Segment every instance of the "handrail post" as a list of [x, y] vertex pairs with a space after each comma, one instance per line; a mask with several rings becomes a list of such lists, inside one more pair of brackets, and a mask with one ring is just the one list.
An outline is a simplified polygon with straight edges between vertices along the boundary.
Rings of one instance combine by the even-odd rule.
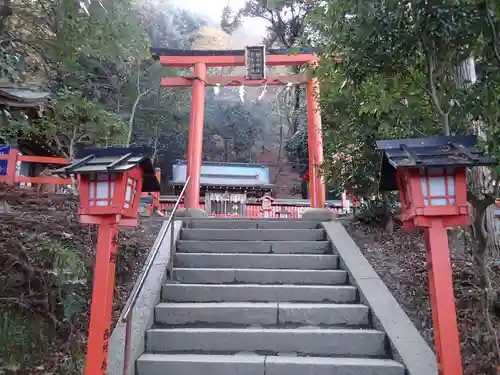
[[128, 375], [128, 369], [131, 357], [131, 350], [130, 346], [131, 346], [132, 327], [132, 323], [133, 311], [131, 311], [126, 321], [126, 327], [125, 342], [124, 353], [123, 374], [124, 375]]
[[175, 212], [172, 212], [172, 220], [170, 226], [170, 257], [168, 267], [168, 278], [171, 280], [173, 277], [173, 270], [174, 258], [176, 250], [175, 245], [175, 237], [174, 239], [175, 231]]
[[154, 263], [155, 258], [166, 235], [170, 228], [170, 256], [169, 263], [167, 266], [168, 277], [172, 279], [173, 266], [175, 251], [175, 214], [185, 194], [191, 178], [188, 176], [181, 192], [173, 208], [170, 216], [165, 227], [162, 226], [162, 229], [158, 236], [159, 237], [155, 244], [148, 261], [145, 266], [143, 271], [140, 275], [136, 284], [137, 288], [132, 289], [131, 295], [128, 302], [124, 308], [124, 312], [121, 321], [126, 324], [126, 330], [124, 354], [123, 375], [127, 375], [129, 364], [132, 358], [131, 349], [132, 321], [133, 311], [139, 295], [143, 287], [148, 274]]

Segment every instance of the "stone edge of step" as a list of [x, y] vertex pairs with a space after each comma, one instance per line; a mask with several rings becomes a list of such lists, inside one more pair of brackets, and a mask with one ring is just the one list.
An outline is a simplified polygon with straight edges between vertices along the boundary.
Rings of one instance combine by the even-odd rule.
[[281, 356], [246, 354], [223, 355], [201, 354], [168, 354], [144, 353], [138, 358], [138, 362], [156, 361], [164, 363], [174, 362], [181, 363], [219, 363], [223, 364], [234, 363], [263, 363], [266, 361], [272, 361], [276, 363], [288, 363], [302, 365], [327, 365], [356, 366], [391, 367], [404, 370], [404, 366], [400, 363], [391, 359], [377, 358], [373, 358], [325, 357], [318, 357]]

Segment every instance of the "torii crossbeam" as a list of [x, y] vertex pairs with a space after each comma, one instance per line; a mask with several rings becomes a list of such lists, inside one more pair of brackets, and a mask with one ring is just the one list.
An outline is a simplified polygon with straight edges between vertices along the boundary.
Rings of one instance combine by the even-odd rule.
[[[207, 76], [207, 67], [234, 67], [246, 65], [245, 50], [227, 50], [220, 51], [182, 50], [163, 48], [151, 48], [152, 57], [160, 60], [161, 64], [173, 68], [193, 68], [193, 74], [185, 77], [177, 77], [161, 78], [162, 87], [192, 87], [192, 100], [188, 147], [187, 174], [191, 179], [187, 194], [186, 208], [200, 208], [200, 176], [202, 160], [204, 117], [206, 86], [261, 86], [265, 85], [276, 86], [291, 84], [306, 84], [308, 129], [309, 176], [310, 205], [314, 208], [324, 208], [326, 195], [324, 180], [320, 171], [320, 166], [323, 162], [323, 146], [321, 117], [318, 104], [319, 86], [317, 79], [306, 74], [275, 76], [269, 76], [263, 79], [249, 79], [239, 76]], [[278, 49], [266, 50], [265, 66], [291, 66], [308, 65], [313, 67], [317, 65], [319, 59], [313, 51], [301, 51], [297, 54], [291, 54], [288, 50]]]

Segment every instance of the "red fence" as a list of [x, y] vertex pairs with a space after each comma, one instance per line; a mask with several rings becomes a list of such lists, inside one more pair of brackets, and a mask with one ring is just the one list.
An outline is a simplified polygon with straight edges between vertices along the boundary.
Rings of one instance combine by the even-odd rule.
[[7, 160], [7, 168], [5, 176], [0, 176], [0, 182], [4, 182], [10, 185], [13, 185], [17, 183], [28, 183], [45, 184], [68, 185], [72, 184], [72, 180], [69, 178], [64, 178], [43, 176], [35, 177], [23, 176], [17, 175], [17, 167], [19, 162], [27, 162], [45, 164], [50, 164], [67, 165], [68, 161], [65, 158], [53, 157], [29, 156], [21, 155], [18, 149], [12, 149], [9, 154], [0, 154], [0, 160]]
[[[280, 217], [285, 211], [287, 214], [287, 218], [300, 218], [302, 214], [308, 207], [306, 206], [282, 205], [273, 205], [271, 210], [267, 216], [267, 217], [271, 218], [275, 218]], [[247, 204], [246, 211], [244, 215], [240, 214], [209, 214], [208, 216], [214, 217], [229, 218], [238, 218], [242, 217], [255, 218], [261, 218], [266, 217], [263, 212], [261, 204], [253, 204], [251, 205]], [[161, 203], [161, 210], [170, 210], [174, 206], [175, 202], [170, 202], [166, 203]], [[332, 211], [337, 212], [341, 212], [343, 208], [331, 208]], [[205, 209], [204, 202], [200, 204], [200, 209]], [[179, 208], [185, 208], [184, 203], [181, 203]]]

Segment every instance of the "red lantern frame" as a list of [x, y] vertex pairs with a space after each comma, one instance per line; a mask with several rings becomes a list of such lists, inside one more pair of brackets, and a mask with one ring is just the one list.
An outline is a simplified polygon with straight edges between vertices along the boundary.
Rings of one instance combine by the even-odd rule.
[[[409, 230], [418, 227], [431, 227], [433, 219], [437, 217], [442, 218], [444, 227], [449, 227], [467, 225], [470, 223], [470, 210], [466, 191], [467, 187], [466, 180], [466, 172], [465, 168], [438, 168], [444, 172], [441, 174], [433, 174], [429, 173], [433, 169], [411, 169], [405, 168], [396, 170], [396, 178], [400, 197], [402, 213], [401, 218], [404, 224], [404, 229]], [[445, 195], [431, 195], [431, 178], [438, 177], [444, 179]], [[436, 200], [444, 200], [447, 204], [431, 204]], [[450, 177], [453, 181], [453, 185], [454, 195], [451, 190]], [[427, 193], [424, 197], [424, 186]]]
[[[101, 215], [120, 215], [119, 226], [137, 226], [137, 222], [139, 203], [142, 189], [143, 179], [143, 173], [141, 167], [138, 166], [130, 170], [121, 172], [116, 170], [108, 172], [100, 172], [88, 174], [79, 174], [80, 188], [80, 200], [79, 213], [81, 223], [90, 224], [99, 224]], [[105, 197], [99, 194], [99, 184], [107, 183], [107, 188]], [[98, 203], [105, 202], [105, 205]]]

